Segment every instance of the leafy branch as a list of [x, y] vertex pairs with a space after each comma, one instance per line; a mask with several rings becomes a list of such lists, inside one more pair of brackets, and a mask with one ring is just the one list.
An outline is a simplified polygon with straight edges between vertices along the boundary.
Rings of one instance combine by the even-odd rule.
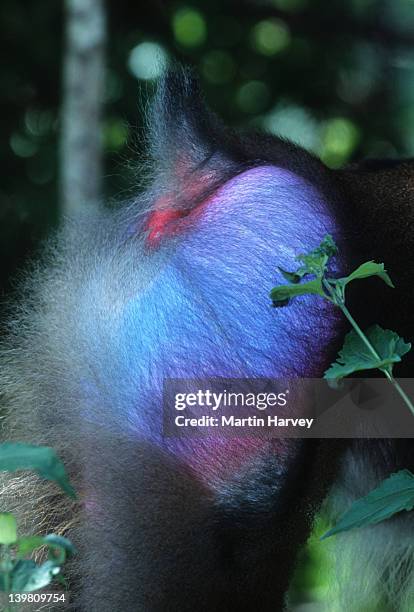
[[[75, 553], [75, 548], [67, 538], [53, 534], [42, 536], [22, 536], [18, 537], [16, 520], [13, 514], [8, 512], [0, 512], [0, 592], [13, 593], [29, 592], [45, 587], [56, 578], [64, 581], [60, 574], [63, 565], [67, 557]], [[43, 478], [55, 481], [69, 497], [76, 498], [75, 492], [69, 481], [63, 464], [52, 449], [48, 447], [30, 445], [19, 443], [5, 443], [0, 445], [0, 471], [12, 472], [29, 469], [34, 470]], [[25, 559], [36, 550], [45, 546], [49, 554], [47, 560], [40, 564], [31, 559]], [[11, 606], [6, 609], [11, 611]]]
[[[414, 416], [414, 405], [393, 375], [393, 367], [411, 348], [411, 344], [405, 342], [395, 331], [383, 329], [378, 325], [373, 325], [364, 332], [347, 309], [345, 291], [350, 282], [374, 276], [380, 277], [390, 288], [394, 286], [383, 264], [369, 261], [362, 264], [346, 277], [330, 278], [328, 270], [329, 261], [338, 251], [337, 246], [330, 235], [326, 235], [318, 247], [306, 254], [301, 254], [296, 258], [300, 265], [296, 271], [291, 272], [278, 268], [288, 284], [274, 287], [269, 294], [275, 307], [287, 306], [291, 299], [304, 295], [318, 295], [341, 309], [353, 329], [347, 334], [342, 348], [339, 352], [337, 359], [324, 374], [324, 378], [335, 382], [355, 372], [370, 369], [378, 369], [385, 374]], [[303, 278], [313, 276], [312, 280], [301, 283]]]

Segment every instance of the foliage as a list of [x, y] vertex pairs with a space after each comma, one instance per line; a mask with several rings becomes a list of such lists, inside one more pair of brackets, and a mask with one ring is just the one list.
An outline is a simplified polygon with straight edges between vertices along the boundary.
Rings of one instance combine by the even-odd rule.
[[[295, 258], [301, 265], [294, 271], [280, 270], [283, 276], [290, 284], [275, 286], [269, 294], [275, 307], [286, 307], [291, 299], [305, 295], [318, 295], [341, 309], [353, 328], [346, 337], [342, 348], [337, 359], [324, 374], [324, 378], [334, 382], [355, 372], [370, 369], [378, 369], [388, 378], [414, 415], [414, 406], [393, 376], [393, 365], [401, 361], [401, 357], [411, 349], [411, 344], [406, 342], [393, 331], [383, 329], [378, 325], [374, 325], [364, 333], [352, 316], [345, 304], [345, 289], [350, 282], [374, 276], [380, 277], [390, 288], [394, 286], [383, 264], [370, 261], [362, 264], [346, 277], [336, 279], [327, 276], [329, 259], [337, 253], [337, 248], [331, 236], [327, 234], [320, 244], [307, 254], [300, 254]], [[317, 278], [300, 284], [300, 280], [307, 276], [314, 276]]]
[[[11, 593], [17, 593], [34, 591], [49, 585], [59, 573], [68, 555], [74, 554], [75, 550], [70, 541], [64, 537], [51, 534], [47, 536], [26, 536], [18, 537], [16, 520], [11, 513], [0, 513], [0, 543], [2, 550], [0, 557], [0, 591]], [[38, 564], [34, 560], [24, 558], [42, 547], [46, 547], [48, 551], [48, 560]]]
[[394, 364], [401, 361], [401, 357], [410, 350], [411, 345], [407, 343], [394, 332], [390, 330], [384, 330], [379, 325], [375, 325], [366, 330], [365, 334], [370, 344], [374, 347], [377, 357], [370, 351], [355, 330], [351, 330], [346, 336], [343, 345], [336, 362], [332, 364], [325, 374], [326, 378], [339, 379], [348, 376], [352, 373], [369, 369], [378, 369], [382, 370], [386, 369], [391, 375]]
[[57, 456], [54, 450], [49, 447], [31, 445], [20, 443], [14, 443], [8, 442], [0, 445], [0, 470], [12, 472], [19, 470], [24, 470], [29, 469], [34, 470], [43, 478], [56, 481], [66, 494], [73, 498], [77, 497], [75, 492], [69, 481], [63, 464]]
[[[75, 553], [74, 547], [67, 538], [53, 534], [42, 536], [18, 536], [16, 519], [12, 513], [4, 512], [0, 514], [0, 591], [8, 593], [18, 593], [34, 591], [49, 585], [58, 576], [67, 557]], [[0, 445], [0, 470], [12, 472], [30, 469], [34, 470], [42, 477], [46, 479], [56, 481], [66, 494], [73, 498], [76, 497], [74, 490], [69, 481], [62, 463], [51, 448], [17, 443], [5, 443]], [[39, 548], [46, 548], [48, 552], [48, 559], [41, 563], [26, 558]]]
[[321, 539], [327, 538], [335, 534], [359, 527], [375, 524], [389, 518], [393, 515], [404, 510], [408, 511], [414, 509], [414, 475], [406, 469], [393, 474], [367, 495], [354, 502], [348, 511], [343, 515], [335, 526], [324, 534]]
[[[338, 250], [331, 236], [327, 234], [320, 244], [307, 254], [300, 254], [295, 258], [301, 265], [294, 271], [279, 270], [288, 284], [274, 287], [269, 294], [276, 307], [286, 307], [291, 300], [304, 295], [317, 295], [341, 309], [353, 328], [346, 336], [336, 361], [329, 367], [323, 376], [329, 381], [337, 381], [356, 372], [372, 369], [380, 369], [394, 386], [414, 416], [414, 405], [393, 376], [393, 367], [411, 348], [411, 344], [406, 342], [394, 331], [382, 329], [378, 324], [363, 332], [350, 313], [345, 304], [345, 289], [350, 282], [374, 276], [378, 277], [392, 289], [394, 286], [383, 264], [370, 261], [362, 264], [348, 276], [336, 279], [329, 276], [329, 266], [330, 258], [337, 254]], [[329, 530], [321, 539], [343, 531], [379, 522], [403, 510], [411, 510], [414, 506], [414, 476], [406, 469], [391, 476], [365, 497], [354, 502], [335, 527]], [[303, 283], [299, 283], [305, 276], [316, 276], [313, 280]]]

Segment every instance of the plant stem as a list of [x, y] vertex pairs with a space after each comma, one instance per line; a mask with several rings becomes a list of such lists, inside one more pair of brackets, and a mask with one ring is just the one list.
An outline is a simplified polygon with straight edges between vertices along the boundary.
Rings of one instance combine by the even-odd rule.
[[414, 406], [410, 398], [409, 397], [402, 388], [396, 379], [391, 375], [389, 378], [390, 381], [394, 386], [396, 390], [404, 401], [410, 410], [414, 417]]
[[[4, 593], [8, 602], [11, 586], [11, 581], [10, 570], [4, 572]], [[11, 560], [10, 547], [7, 545], [3, 545], [1, 558], [2, 562], [6, 564], [10, 564]], [[12, 605], [7, 605], [4, 612], [12, 612]]]
[[[331, 297], [335, 305], [336, 305], [341, 309], [345, 316], [351, 324], [355, 331], [364, 343], [371, 353], [377, 360], [381, 361], [381, 358], [375, 348], [361, 329], [351, 314], [346, 306], [343, 298], [338, 296], [327, 281], [323, 278], [323, 285]], [[414, 406], [411, 400], [391, 373], [387, 369], [379, 368], [385, 375], [390, 382], [394, 387], [409, 409], [414, 417]]]

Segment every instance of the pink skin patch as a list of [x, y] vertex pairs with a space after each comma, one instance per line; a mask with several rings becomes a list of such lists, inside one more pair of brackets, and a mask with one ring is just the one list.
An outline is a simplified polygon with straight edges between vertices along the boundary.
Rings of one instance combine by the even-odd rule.
[[151, 214], [147, 224], [147, 242], [153, 246], [157, 244], [165, 234], [168, 234], [168, 227], [173, 228], [173, 222], [182, 218], [183, 211], [172, 209], [164, 209], [162, 210], [156, 210]]
[[171, 197], [167, 195], [158, 199], [155, 204], [155, 208], [149, 216], [146, 224], [147, 238], [146, 236], [147, 245], [153, 248], [159, 245], [162, 239], [166, 237], [173, 237], [184, 231], [191, 226], [202, 213], [203, 210], [210, 200], [209, 198], [202, 202], [192, 209], [176, 208]]

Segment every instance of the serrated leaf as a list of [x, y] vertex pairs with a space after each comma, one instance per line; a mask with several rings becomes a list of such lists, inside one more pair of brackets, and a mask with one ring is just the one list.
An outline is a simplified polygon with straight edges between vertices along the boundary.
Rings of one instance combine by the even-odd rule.
[[391, 373], [393, 365], [401, 361], [401, 357], [411, 349], [411, 344], [406, 342], [395, 332], [391, 330], [384, 330], [379, 325], [374, 325], [367, 330], [365, 334], [369, 341], [377, 352], [379, 359], [375, 358], [358, 334], [353, 330], [346, 335], [343, 347], [339, 352], [337, 359], [324, 374], [324, 378], [329, 379], [339, 379], [347, 376], [355, 372], [370, 369], [388, 369]]
[[325, 255], [321, 256], [305, 255], [300, 255], [297, 259], [302, 262], [302, 266], [299, 267], [297, 272], [302, 277], [306, 275], [315, 275], [319, 277], [323, 276], [329, 258]]
[[354, 280], [365, 278], [373, 276], [377, 276], [383, 280], [390, 287], [395, 288], [385, 268], [383, 263], [377, 263], [373, 261], [369, 261], [362, 264], [355, 270], [351, 274], [346, 277], [341, 278], [336, 281], [343, 286]]
[[375, 489], [366, 496], [355, 501], [350, 508], [340, 519], [336, 525], [320, 538], [324, 539], [338, 533], [363, 526], [375, 524], [389, 518], [393, 515], [404, 510], [407, 511], [414, 509], [414, 475], [406, 469], [393, 474], [385, 480]]
[[7, 512], [5, 513], [0, 513], [0, 544], [6, 545], [10, 545], [14, 544], [17, 540], [17, 525], [15, 517], [12, 513]]
[[318, 249], [329, 257], [331, 257], [337, 254], [338, 250], [337, 246], [332, 237], [330, 234], [326, 234], [317, 249]]
[[64, 466], [53, 449], [45, 446], [37, 446], [20, 443], [5, 443], [0, 445], [0, 470], [13, 472], [19, 470], [35, 470], [42, 477], [48, 480], [56, 481], [66, 494], [73, 498], [76, 498], [76, 494], [68, 479]]
[[331, 236], [327, 234], [316, 248], [306, 254], [297, 255], [296, 259], [302, 263], [302, 266], [297, 270], [296, 274], [303, 276], [307, 274], [313, 274], [319, 277], [322, 277], [326, 269], [327, 264], [330, 258], [337, 253], [337, 247]]
[[322, 284], [320, 279], [315, 279], [307, 283], [288, 285], [281, 285], [273, 288], [270, 293], [270, 297], [274, 303], [285, 302], [285, 301], [297, 296], [311, 294], [315, 294], [326, 297], [323, 291]]

